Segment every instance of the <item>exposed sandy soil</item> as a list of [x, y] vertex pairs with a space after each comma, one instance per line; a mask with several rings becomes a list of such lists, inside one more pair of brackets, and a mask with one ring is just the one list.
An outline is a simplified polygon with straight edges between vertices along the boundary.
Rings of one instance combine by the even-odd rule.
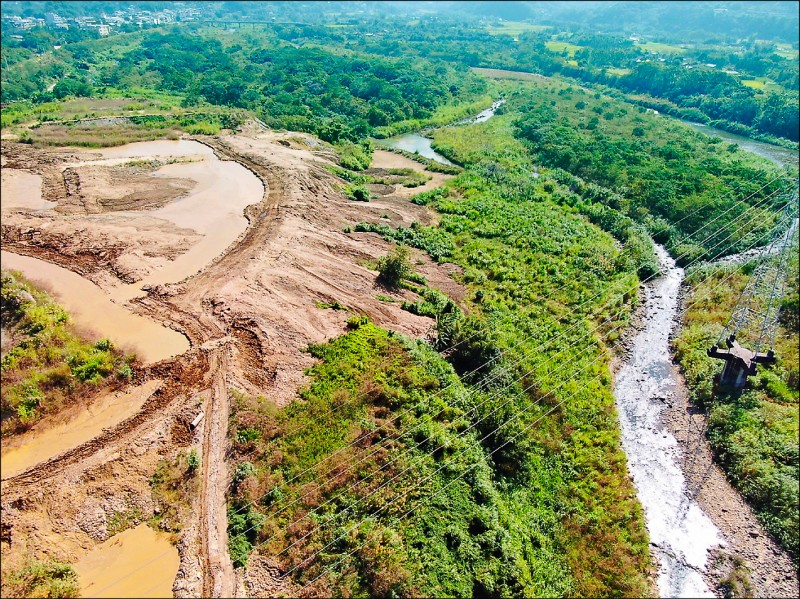
[[[398, 305], [378, 301], [376, 293], [416, 300], [410, 292], [391, 294], [375, 284], [376, 273], [364, 265], [387, 252], [390, 245], [372, 233], [343, 234], [343, 228], [361, 220], [407, 225], [415, 221], [433, 222], [433, 213], [404, 199], [424, 189], [402, 189], [369, 203], [347, 201], [336, 189], [340, 182], [322, 168], [331, 152], [304, 134], [253, 133], [201, 139], [223, 160], [234, 160], [255, 174], [264, 184], [264, 197], [244, 210], [249, 226], [224, 252], [185, 281], [153, 286], [127, 306], [185, 334], [192, 346], [185, 354], [137, 370], [137, 383], [156, 378], [164, 382], [139, 412], [95, 438], [2, 482], [2, 556], [12, 567], [26, 555], [52, 556], [72, 563], [107, 537], [104, 521], [129, 503], [147, 517], [153, 510], [148, 481], [158, 460], [193, 441], [201, 448], [203, 484], [177, 544], [182, 562], [173, 588], [178, 596], [227, 596], [292, 591], [278, 587], [269, 564], [255, 563], [243, 580], [234, 573], [227, 551], [225, 499], [229, 477], [225, 461], [229, 389], [261, 395], [282, 406], [292, 400], [312, 359], [303, 350], [311, 342], [322, 342], [343, 333], [349, 313], [317, 308], [316, 302], [338, 302], [388, 328], [417, 338], [429, 333], [433, 320], [404, 312]], [[61, 169], [66, 164], [91, 160], [90, 153], [66, 150], [46, 151], [4, 142], [3, 156], [8, 166], [41, 175], [43, 200], [60, 202], [56, 210], [3, 209], [2, 248], [60, 264], [91, 279], [108, 292], [157, 272], [196, 243], [199, 235], [160, 218], [116, 212], [116, 207], [132, 208], [130, 202], [105, 202], [108, 187], [121, 176], [124, 192], [112, 197], [129, 199], [150, 174], [150, 170], [104, 165], [74, 167], [66, 180]], [[414, 255], [418, 272], [458, 301], [465, 292], [451, 277], [457, 268], [435, 264], [421, 254]], [[167, 207], [190, 188], [178, 180], [167, 186], [167, 199], [144, 196], [135, 208], [151, 209], [156, 201]], [[195, 431], [188, 430], [188, 422], [202, 409], [206, 416]], [[86, 206], [99, 206], [109, 211], [92, 215]], [[394, 163], [407, 160], [389, 153]], [[439, 184], [446, 176], [433, 174]]]
[[158, 188], [154, 186], [150, 167], [117, 165], [113, 166], [88, 166], [68, 167], [63, 173], [65, 180], [71, 177], [78, 183], [77, 193], [59, 200], [58, 210], [62, 212], [86, 213], [90, 214], [123, 210], [143, 210], [161, 207], [186, 194], [196, 185], [193, 180], [171, 177], [161, 177]]

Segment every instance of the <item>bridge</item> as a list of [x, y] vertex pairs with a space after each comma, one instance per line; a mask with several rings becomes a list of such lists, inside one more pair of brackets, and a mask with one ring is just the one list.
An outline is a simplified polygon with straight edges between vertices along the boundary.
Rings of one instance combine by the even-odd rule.
[[211, 26], [226, 27], [235, 26], [240, 29], [242, 26], [251, 25], [253, 29], [258, 25], [262, 26], [287, 25], [306, 26], [311, 24], [307, 23], [293, 22], [281, 22], [269, 20], [241, 20], [219, 19], [205, 19], [193, 22]]

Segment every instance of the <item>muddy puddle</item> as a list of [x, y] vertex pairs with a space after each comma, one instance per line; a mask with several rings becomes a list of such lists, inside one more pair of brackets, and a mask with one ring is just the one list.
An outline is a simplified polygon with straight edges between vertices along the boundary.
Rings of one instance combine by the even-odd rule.
[[82, 597], [107, 597], [126, 598], [173, 597], [172, 587], [180, 564], [178, 551], [169, 541], [166, 535], [158, 533], [144, 523], [112, 537], [94, 549], [73, 565], [79, 579]]
[[82, 408], [66, 421], [53, 425], [45, 421], [26, 434], [10, 442], [23, 441], [20, 445], [11, 446], [4, 442], [0, 472], [0, 476], [5, 479], [24, 471], [33, 466], [92, 439], [102, 433], [105, 428], [113, 427], [137, 412], [147, 400], [161, 386], [161, 381], [153, 380], [126, 392], [114, 392], [100, 398], [88, 406]]
[[661, 246], [655, 246], [664, 276], [647, 286], [644, 297], [646, 326], [635, 336], [630, 357], [617, 373], [614, 390], [622, 434], [622, 442], [639, 499], [644, 507], [652, 550], [659, 564], [658, 588], [661, 597], [713, 597], [703, 578], [709, 548], [724, 544], [721, 533], [688, 492], [684, 475], [681, 469], [678, 442], [662, 422], [661, 413], [666, 407], [666, 401], [675, 394], [678, 383], [676, 371], [671, 359], [668, 336], [674, 325], [677, 315], [678, 293], [684, 274]]
[[169, 177], [194, 181], [196, 186], [188, 194], [156, 210], [140, 211], [114, 211], [115, 217], [129, 219], [133, 225], [144, 216], [167, 221], [177, 228], [194, 230], [203, 237], [185, 252], [133, 285], [123, 285], [111, 291], [114, 298], [124, 301], [143, 295], [142, 287], [178, 282], [199, 272], [225, 251], [248, 226], [243, 210], [249, 205], [259, 202], [263, 198], [264, 188], [260, 179], [244, 167], [234, 161], [220, 161], [209, 147], [193, 140], [161, 141], [130, 143], [96, 152], [98, 159], [75, 163], [65, 166], [112, 166], [140, 159], [181, 160], [175, 163], [164, 165], [153, 172], [153, 186], [159, 186], [159, 178]]
[[189, 349], [189, 342], [184, 335], [144, 317], [134, 314], [115, 302], [98, 286], [72, 271], [38, 259], [2, 251], [0, 257], [3, 268], [21, 271], [26, 278], [50, 291], [71, 316], [72, 322], [81, 328], [91, 331], [99, 337], [107, 337], [119, 347], [127, 351], [134, 351], [143, 362], [150, 363], [178, 355]]
[[133, 159], [140, 158], [144, 159], [151, 158], [187, 157], [200, 155], [210, 157], [214, 156], [212, 148], [191, 140], [157, 140], [145, 142], [137, 142], [115, 147], [105, 148], [92, 152], [100, 154], [104, 158], [122, 158]]
[[[226, 250], [247, 227], [248, 222], [244, 215], [244, 208], [262, 200], [264, 189], [262, 183], [255, 175], [239, 164], [231, 161], [221, 161], [213, 156], [198, 162], [165, 165], [156, 171], [154, 181], [157, 186], [159, 176], [191, 179], [196, 182], [195, 188], [187, 195], [159, 209], [147, 212], [148, 216], [166, 220], [178, 227], [191, 229], [203, 235], [202, 239], [174, 260], [149, 275], [144, 280], [119, 291], [123, 297], [134, 297], [145, 284], [154, 285], [178, 282], [200, 271]], [[139, 213], [118, 212], [116, 214], [138, 217]]]
[[5, 211], [13, 209], [40, 210], [45, 210], [56, 207], [57, 203], [44, 200], [42, 196], [42, 178], [38, 175], [15, 169], [4, 169], [0, 175], [0, 210]]

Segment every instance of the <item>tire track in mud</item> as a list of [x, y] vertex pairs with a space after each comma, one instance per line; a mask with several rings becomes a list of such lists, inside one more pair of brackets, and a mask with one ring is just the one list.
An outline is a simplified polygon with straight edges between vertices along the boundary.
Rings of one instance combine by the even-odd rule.
[[80, 445], [36, 465], [21, 473], [3, 480], [3, 493], [22, 492], [32, 485], [37, 485], [47, 479], [60, 473], [64, 468], [89, 458], [101, 450], [107, 450], [116, 445], [126, 444], [131, 434], [155, 417], [159, 417], [164, 409], [181, 395], [185, 395], [193, 387], [201, 387], [206, 385], [198, 382], [207, 377], [208, 370], [207, 361], [202, 351], [190, 350], [181, 356], [164, 362], [157, 363], [141, 371], [137, 377], [138, 384], [154, 379], [160, 379], [164, 381], [145, 403], [139, 412], [98, 436]]
[[215, 351], [210, 356], [210, 369], [215, 373], [204, 432], [203, 449], [203, 478], [200, 527], [204, 554], [201, 558], [204, 565], [203, 596], [210, 597], [234, 597], [236, 584], [233, 566], [228, 550], [226, 496], [228, 479], [225, 458], [227, 443], [228, 415], [229, 411], [226, 374], [228, 370], [228, 352], [226, 347]]
[[[204, 466], [204, 480], [201, 496], [200, 532], [202, 537], [203, 591], [204, 596], [225, 597], [234, 595], [237, 583], [228, 549], [226, 499], [228, 483], [227, 469], [225, 461], [229, 407], [226, 381], [230, 370], [228, 352], [215, 352], [210, 369], [214, 380], [212, 391], [207, 402], [203, 444]], [[180, 299], [213, 310], [213, 306], [205, 297], [205, 292], [216, 288], [230, 278], [232, 272], [241, 272], [249, 261], [254, 251], [265, 243], [271, 235], [283, 193], [277, 174], [281, 170], [274, 166], [263, 164], [233, 151], [218, 138], [198, 141], [213, 149], [219, 160], [233, 160], [254, 173], [263, 183], [265, 192], [261, 202], [247, 207], [244, 213], [250, 225], [230, 248], [202, 271], [186, 281], [186, 291]], [[211, 315], [219, 328], [229, 333], [230, 328]]]

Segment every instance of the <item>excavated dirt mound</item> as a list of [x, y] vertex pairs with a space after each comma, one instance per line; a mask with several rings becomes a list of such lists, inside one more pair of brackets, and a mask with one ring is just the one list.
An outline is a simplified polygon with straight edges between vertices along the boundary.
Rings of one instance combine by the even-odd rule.
[[[69, 171], [75, 179], [78, 190], [79, 205], [74, 207], [87, 213], [95, 213], [115, 211], [145, 210], [158, 208], [185, 195], [195, 187], [195, 182], [190, 180], [170, 177], [159, 177], [158, 186], [154, 185], [152, 169], [139, 166], [117, 166], [85, 166], [65, 169], [64, 178]], [[68, 210], [65, 200], [60, 200], [57, 210], [66, 212], [75, 210], [71, 205]]]

